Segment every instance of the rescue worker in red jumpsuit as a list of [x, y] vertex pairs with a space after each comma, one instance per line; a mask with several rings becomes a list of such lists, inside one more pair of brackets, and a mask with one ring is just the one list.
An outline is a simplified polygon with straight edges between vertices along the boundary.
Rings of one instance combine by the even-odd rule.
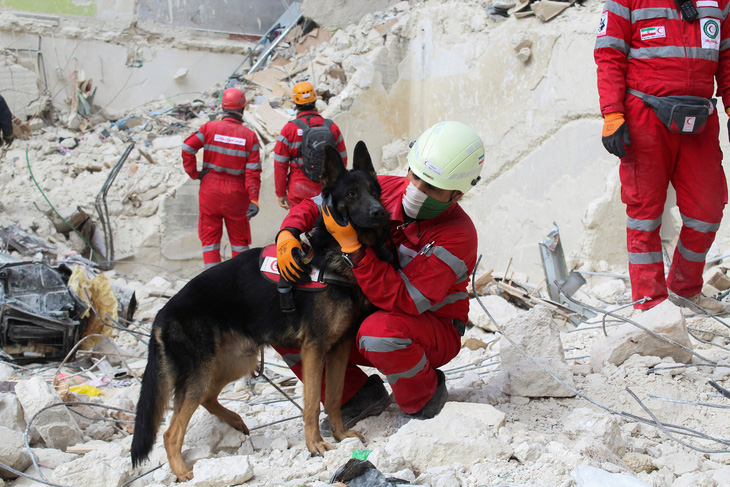
[[[627, 243], [633, 299], [637, 301], [647, 296], [650, 300], [635, 304], [636, 309], [649, 309], [668, 298], [677, 305], [693, 308], [697, 306], [714, 313], [728, 312], [727, 305], [702, 294], [704, 261], [720, 225], [727, 198], [727, 190], [719, 141], [719, 121], [715, 110], [705, 109], [704, 114], [710, 113], [701, 132], [693, 133], [701, 122], [696, 117], [684, 117], [683, 123], [667, 126], [644, 100], [651, 102], [651, 97], [686, 96], [699, 97], [694, 102], [708, 104], [716, 82], [727, 111], [730, 98], [730, 26], [728, 19], [728, 0], [681, 1], [687, 12], [683, 14], [675, 0], [606, 0], [594, 52], [601, 112], [604, 118], [603, 143], [607, 150], [620, 158], [621, 197], [627, 208]], [[674, 187], [683, 224], [668, 274], [665, 279], [660, 227], [669, 183]]]
[[[379, 375], [367, 376], [357, 365], [374, 367], [387, 378], [395, 401], [404, 413], [420, 419], [432, 418], [441, 411], [448, 395], [443, 371], [437, 369], [456, 357], [461, 345], [460, 336], [468, 319], [469, 301], [467, 290], [469, 279], [477, 260], [477, 232], [471, 219], [458, 204], [459, 199], [478, 181], [484, 158], [482, 139], [472, 129], [458, 122], [446, 121], [430, 127], [414, 143], [408, 154], [409, 170], [406, 177], [378, 176], [382, 191], [381, 201], [390, 215], [390, 228], [401, 267], [397, 272], [388, 262], [380, 260], [372, 250], [361, 245], [352, 226], [341, 226], [325, 211], [324, 216], [328, 231], [336, 238], [364, 293], [379, 310], [365, 319], [360, 328], [350, 356], [344, 386], [342, 415], [345, 427], [349, 429], [364, 417], [381, 413], [392, 401]], [[320, 210], [321, 197], [306, 200], [292, 210], [284, 220], [277, 241], [278, 266], [283, 276], [298, 276], [305, 272], [298, 256], [303, 255], [297, 236], [313, 227]], [[301, 372], [299, 349], [277, 349], [298, 377]], [[326, 419], [321, 428], [325, 434], [330, 427]]]
[[[249, 220], [258, 213], [261, 167], [257, 134], [243, 125], [243, 112], [247, 101], [243, 90], [233, 87], [225, 90], [222, 95], [222, 105], [225, 115], [222, 119], [205, 123], [194, 133], [185, 140], [182, 149], [183, 166], [190, 178], [200, 180], [198, 233], [202, 244], [204, 265], [206, 269], [221, 262], [220, 246], [224, 221], [230, 242], [233, 257], [250, 247], [251, 239]], [[196, 154], [201, 148], [204, 149], [202, 170], [198, 172]]]
[[[299, 149], [302, 139], [302, 129], [293, 121], [289, 121], [281, 130], [274, 148], [275, 190], [279, 205], [287, 210], [295, 206], [305, 199], [318, 195], [321, 191], [321, 183], [308, 178], [298, 164], [299, 156]], [[315, 108], [315, 103], [317, 98], [315, 90], [312, 84], [305, 80], [294, 85], [292, 97], [296, 105], [297, 112], [296, 119], [302, 120], [309, 126], [319, 126], [325, 123], [329, 124], [336, 143], [336, 148], [347, 166], [347, 155], [344, 140], [339, 127], [333, 122], [324, 119]]]

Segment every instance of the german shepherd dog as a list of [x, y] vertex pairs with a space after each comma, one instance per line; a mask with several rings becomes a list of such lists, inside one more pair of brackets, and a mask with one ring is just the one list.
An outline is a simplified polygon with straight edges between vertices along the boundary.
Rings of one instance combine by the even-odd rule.
[[[304, 410], [303, 416], [306, 445], [313, 456], [332, 448], [321, 436], [319, 426], [321, 384], [325, 359], [327, 367], [325, 409], [328, 414], [334, 438], [339, 442], [347, 437], [363, 437], [353, 430], [345, 430], [340, 410], [346, 366], [350, 349], [362, 320], [374, 310], [358, 286], [351, 269], [344, 263], [338, 243], [327, 231], [320, 215], [309, 241], [313, 249], [312, 266], [337, 275], [342, 282], [330, 285], [322, 292], [294, 292], [298, 326], [293, 326], [281, 309], [277, 286], [261, 275], [259, 261], [261, 249], [251, 249], [200, 274], [187, 283], [158, 313], [153, 323], [146, 367], [137, 408], [131, 452], [132, 466], [136, 467], [149, 456], [172, 391], [174, 396], [172, 417], [163, 437], [170, 468], [180, 482], [194, 478], [182, 459], [182, 447], [189, 420], [199, 405], [244, 434], [249, 434], [249, 430], [239, 415], [221, 405], [217, 398], [225, 385], [257, 370], [259, 354], [264, 346], [296, 347], [301, 349]], [[383, 245], [388, 235], [388, 214], [380, 202], [381, 190], [366, 146], [361, 140], [354, 150], [353, 171], [345, 169], [342, 159], [334, 147], [326, 147], [322, 172], [322, 200], [331, 199], [334, 210], [349, 221], [357, 231], [360, 242], [378, 252], [381, 258], [389, 261], [390, 255]]]

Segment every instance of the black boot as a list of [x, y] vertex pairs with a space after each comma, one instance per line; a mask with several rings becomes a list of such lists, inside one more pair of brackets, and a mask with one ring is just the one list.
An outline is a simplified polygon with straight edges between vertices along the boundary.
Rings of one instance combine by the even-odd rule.
[[[376, 375], [371, 375], [357, 393], [341, 407], [341, 411], [342, 419], [346, 430], [351, 429], [359, 421], [367, 417], [379, 414], [387, 408], [392, 403], [392, 398], [387, 391], [380, 376]], [[323, 435], [331, 436], [329, 418], [325, 418], [320, 425], [320, 430]]]
[[435, 369], [438, 379], [436, 390], [433, 395], [420, 411], [408, 415], [416, 419], [430, 419], [436, 416], [443, 409], [448, 397], [448, 391], [445, 382], [445, 375], [441, 370]]

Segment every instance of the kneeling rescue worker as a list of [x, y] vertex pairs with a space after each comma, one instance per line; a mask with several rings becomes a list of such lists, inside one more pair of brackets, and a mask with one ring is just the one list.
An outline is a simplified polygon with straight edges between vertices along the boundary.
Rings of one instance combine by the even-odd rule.
[[[469, 303], [467, 286], [477, 258], [477, 233], [473, 222], [457, 202], [477, 183], [484, 159], [484, 148], [480, 136], [464, 124], [447, 120], [430, 127], [413, 143], [407, 157], [409, 169], [406, 176], [377, 176], [383, 191], [381, 201], [390, 215], [390, 229], [401, 268], [398, 272], [387, 262], [380, 260], [372, 249], [362, 246], [352, 225], [341, 226], [325, 211], [324, 218], [328, 230], [340, 244], [345, 261], [350, 265], [364, 294], [379, 309], [363, 321], [351, 351], [345, 379], [342, 414], [345, 427], [349, 429], [361, 419], [382, 412], [392, 401], [379, 375], [367, 376], [357, 365], [374, 367], [387, 378], [396, 402], [403, 412], [418, 419], [432, 418], [442, 410], [448, 395], [444, 374], [439, 368], [457, 356], [468, 315]], [[321, 197], [305, 200], [290, 211], [277, 238], [278, 264], [281, 274], [295, 280], [308, 271], [302, 262], [303, 252], [298, 238], [301, 233], [312, 229], [320, 211]], [[276, 349], [301, 379], [301, 365], [297, 349]], [[326, 419], [321, 426], [324, 434], [330, 430]]]

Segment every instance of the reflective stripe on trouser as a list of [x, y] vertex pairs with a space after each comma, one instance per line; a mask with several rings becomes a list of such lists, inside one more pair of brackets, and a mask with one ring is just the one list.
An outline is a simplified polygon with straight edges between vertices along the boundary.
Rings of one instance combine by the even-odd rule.
[[[354, 343], [350, 353], [349, 360], [346, 371], [343, 393], [342, 404], [346, 403], [365, 383], [368, 376], [357, 365], [371, 366], [360, 354]], [[273, 347], [280, 354], [285, 362], [301, 381], [302, 375], [302, 370], [300, 350], [296, 348]], [[326, 366], [323, 372], [321, 396], [320, 400], [324, 405], [325, 392]]]
[[[627, 245], [633, 300], [649, 297], [653, 300], [635, 306], [641, 309], [651, 308], [668, 297], [667, 287], [680, 296], [690, 296], [701, 291], [705, 256], [713, 241], [727, 200], [727, 189], [719, 143], [719, 124], [716, 112], [709, 118], [704, 131], [699, 134], [679, 134], [670, 132], [658, 119], [650, 107], [646, 106], [638, 97], [627, 95], [625, 102], [627, 124], [631, 142], [626, 148], [626, 156], [621, 161], [620, 171], [622, 200], [627, 206]], [[665, 282], [660, 233], [660, 223], [670, 181], [676, 191], [677, 203], [683, 220], [683, 224], [668, 276]]]
[[251, 241], [249, 221], [246, 215], [249, 204], [249, 198], [243, 179], [212, 173], [208, 173], [201, 182], [199, 194], [199, 213], [198, 232], [203, 248], [203, 259], [206, 267], [221, 261], [220, 247], [223, 225], [224, 221], [232, 249], [232, 256], [236, 255], [243, 249], [249, 246]]
[[386, 377], [393, 391], [394, 399], [405, 413], [419, 412], [433, 395], [437, 384], [437, 376], [434, 369], [447, 363], [456, 356], [460, 348], [460, 338], [450, 320], [437, 317], [432, 313], [427, 312], [416, 316], [384, 311], [377, 311], [364, 320], [358, 332], [357, 343], [361, 354]]

